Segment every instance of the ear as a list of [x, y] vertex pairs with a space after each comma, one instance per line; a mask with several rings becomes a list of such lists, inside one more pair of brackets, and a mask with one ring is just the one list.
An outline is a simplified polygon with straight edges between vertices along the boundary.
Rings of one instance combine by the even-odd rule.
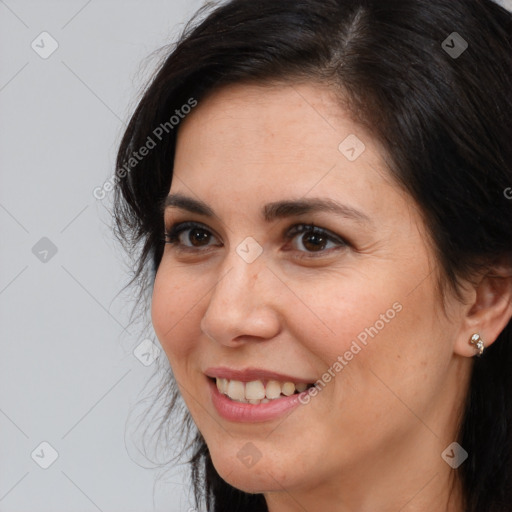
[[466, 357], [472, 357], [478, 353], [477, 349], [468, 342], [473, 334], [478, 333], [484, 342], [486, 348], [495, 342], [499, 335], [508, 324], [512, 316], [512, 267], [505, 265], [497, 265], [492, 267], [486, 275], [479, 280], [478, 284], [473, 284], [469, 294], [470, 302], [464, 309], [464, 318], [454, 348], [456, 354]]

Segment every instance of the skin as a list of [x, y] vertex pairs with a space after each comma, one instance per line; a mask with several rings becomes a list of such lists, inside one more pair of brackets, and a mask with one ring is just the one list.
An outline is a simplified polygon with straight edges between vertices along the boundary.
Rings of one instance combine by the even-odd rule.
[[[340, 107], [339, 101], [325, 85], [306, 84], [240, 85], [225, 87], [205, 98], [180, 126], [171, 191], [206, 202], [216, 215], [209, 217], [169, 206], [165, 213], [166, 228], [183, 221], [199, 222], [212, 235], [198, 244], [187, 230], [179, 239], [190, 249], [167, 243], [154, 285], [152, 317], [155, 330], [168, 358], [189, 411], [205, 439], [217, 471], [230, 484], [247, 492], [264, 493], [271, 512], [334, 510], [342, 512], [414, 512], [436, 510], [462, 512], [463, 506], [457, 474], [440, 456], [457, 437], [459, 415], [467, 390], [475, 350], [467, 341], [478, 331], [489, 346], [511, 318], [510, 286], [501, 287], [484, 278], [464, 291], [465, 304], [448, 294], [444, 311], [436, 284], [438, 268], [420, 213], [412, 199], [394, 182], [386, 167], [384, 149]], [[259, 367], [315, 381], [343, 355], [364, 329], [374, 325], [397, 302], [402, 308], [336, 375], [317, 396], [280, 419], [247, 425], [221, 419], [212, 404], [203, 370], [216, 365], [234, 368]], [[325, 211], [265, 222], [260, 211], [267, 202], [304, 198], [328, 198], [356, 208], [371, 219], [365, 224]], [[312, 223], [349, 241], [347, 247], [333, 242], [318, 250], [306, 231], [287, 241], [283, 234], [293, 225]], [[337, 148], [349, 134], [356, 134], [367, 149], [352, 163]], [[264, 251], [253, 263], [246, 263], [235, 250], [246, 237], [253, 237]], [[236, 453], [250, 441], [262, 456], [250, 469], [241, 463]]]

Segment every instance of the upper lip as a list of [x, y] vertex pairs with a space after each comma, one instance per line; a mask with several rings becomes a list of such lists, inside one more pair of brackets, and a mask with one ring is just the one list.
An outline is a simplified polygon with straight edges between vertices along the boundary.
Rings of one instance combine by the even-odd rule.
[[211, 378], [222, 378], [230, 380], [235, 380], [243, 382], [249, 382], [257, 380], [267, 381], [274, 380], [282, 382], [303, 383], [309, 384], [316, 381], [316, 379], [307, 380], [303, 378], [280, 373], [264, 369], [251, 367], [243, 369], [234, 369], [226, 367], [211, 367], [204, 371], [204, 374]]

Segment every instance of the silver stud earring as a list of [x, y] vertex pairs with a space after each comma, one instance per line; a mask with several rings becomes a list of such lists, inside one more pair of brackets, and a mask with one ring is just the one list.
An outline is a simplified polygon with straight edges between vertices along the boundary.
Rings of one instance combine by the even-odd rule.
[[476, 355], [480, 356], [483, 354], [484, 350], [485, 347], [484, 342], [480, 335], [476, 333], [471, 336], [470, 343], [472, 345], [478, 350], [478, 354]]

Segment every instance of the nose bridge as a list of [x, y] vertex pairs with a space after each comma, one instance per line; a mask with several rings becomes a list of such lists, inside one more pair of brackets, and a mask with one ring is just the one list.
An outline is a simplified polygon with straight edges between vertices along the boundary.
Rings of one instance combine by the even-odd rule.
[[252, 263], [247, 263], [234, 251], [225, 263], [225, 270], [222, 274], [223, 276], [217, 283], [212, 291], [210, 299], [209, 309], [220, 307], [226, 307], [233, 314], [244, 309], [251, 309], [259, 303], [261, 304], [264, 299], [262, 295], [262, 279], [265, 266], [260, 258]]
[[224, 262], [221, 276], [211, 292], [206, 310], [201, 321], [201, 330], [209, 337], [219, 342], [226, 344], [232, 343], [237, 337], [246, 336], [259, 337], [263, 338], [272, 336], [277, 327], [277, 321], [267, 291], [270, 284], [267, 280], [264, 261], [261, 257], [249, 263], [234, 250]]

